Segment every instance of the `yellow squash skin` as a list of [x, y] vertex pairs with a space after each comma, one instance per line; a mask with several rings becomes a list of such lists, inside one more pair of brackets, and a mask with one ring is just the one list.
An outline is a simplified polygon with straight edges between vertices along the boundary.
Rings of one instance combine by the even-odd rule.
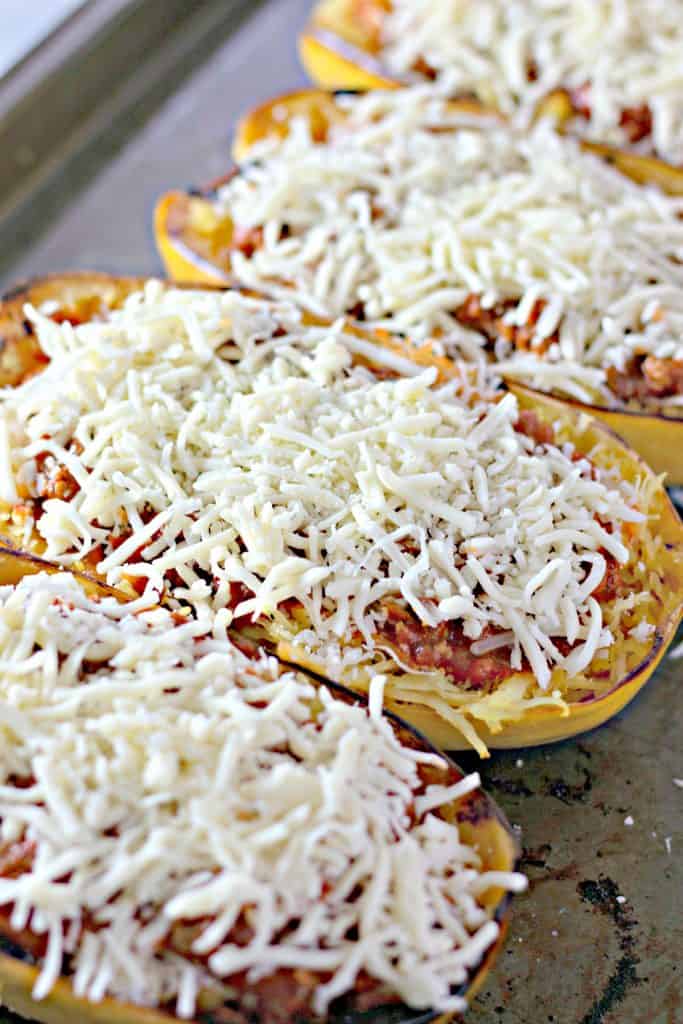
[[26, 576], [44, 572], [52, 574], [67, 572], [78, 580], [86, 594], [93, 598], [113, 597], [122, 603], [130, 599], [129, 595], [107, 584], [100, 579], [90, 574], [65, 569], [54, 563], [0, 542], [0, 586], [15, 586]]
[[0, 954], [0, 1004], [27, 1020], [41, 1021], [45, 1024], [74, 1024], [75, 1020], [83, 1024], [167, 1024], [176, 1019], [164, 1013], [107, 999], [99, 1003], [91, 1003], [76, 996], [68, 980], [60, 979], [46, 998], [38, 1002], [32, 999], [31, 992], [38, 976], [38, 968], [6, 954]]
[[[211, 200], [212, 193], [226, 178], [192, 194], [177, 191], [165, 194], [158, 202], [155, 213], [155, 238], [167, 273], [173, 280], [198, 284], [229, 284], [229, 248], [233, 227], [229, 219], [217, 214]], [[627, 411], [597, 405], [583, 406], [571, 399], [561, 399], [568, 405], [572, 405], [601, 419], [644, 457], [657, 473], [666, 473], [669, 485], [683, 485], [683, 420], [651, 412]], [[292, 117], [309, 116], [315, 137], [323, 139], [330, 125], [340, 121], [343, 116], [333, 94], [319, 90], [307, 90], [278, 97], [254, 109], [238, 125], [233, 144], [233, 156], [239, 165], [255, 142], [269, 136], [285, 136]], [[658, 184], [669, 192], [683, 194], [683, 173], [659, 161], [586, 143], [584, 148], [601, 152], [625, 173], [639, 181]], [[476, 101], [453, 101], [453, 108], [471, 114], [486, 113]]]
[[353, 9], [353, 0], [322, 0], [315, 8], [309, 24], [299, 37], [299, 53], [304, 69], [315, 84], [327, 89], [349, 89], [362, 90], [393, 87], [400, 85], [381, 64], [377, 57], [376, 48], [355, 15]]
[[[506, 722], [500, 731], [490, 732], [478, 721], [476, 729], [488, 749], [529, 746], [562, 740], [600, 725], [622, 710], [651, 677], [674, 637], [683, 613], [683, 525], [663, 486], [654, 482], [653, 473], [640, 456], [597, 420], [569, 404], [524, 387], [511, 384], [522, 408], [533, 409], [544, 421], [565, 427], [580, 452], [588, 452], [597, 444], [602, 444], [624, 479], [648, 478], [655, 487], [653, 514], [658, 516], [657, 533], [666, 546], [665, 558], [660, 555], [649, 568], [656, 572], [662, 582], [655, 644], [643, 642], [631, 655], [624, 678], [615, 678], [609, 692], [599, 698], [571, 705], [567, 713], [552, 707], [538, 707], [525, 711], [519, 720]], [[457, 728], [427, 708], [399, 701], [389, 708], [426, 734], [434, 744], [449, 750], [468, 749], [470, 745]], [[79, 297], [85, 296], [91, 306], [99, 296], [102, 310], [142, 283], [139, 279], [115, 279], [94, 275], [79, 278]], [[62, 279], [70, 289], [72, 279], [56, 277], [31, 283], [20, 293], [13, 293], [8, 303], [0, 304], [0, 333], [7, 322], [15, 322], [7, 313], [49, 287], [54, 300], [59, 304], [59, 283]], [[388, 336], [378, 339], [398, 353], [422, 365], [435, 365], [429, 346], [418, 349], [407, 348], [401, 341]], [[280, 643], [276, 652], [283, 659], [324, 676], [323, 667], [304, 652], [288, 644]], [[0, 525], [0, 544], [15, 548], [21, 543], [22, 529], [12, 524], [11, 516], [4, 526]], [[435, 361], [442, 380], [457, 374], [455, 366], [446, 358]], [[36, 534], [31, 542], [31, 555], [41, 556], [43, 549], [42, 540]], [[351, 325], [350, 330], [367, 337], [367, 332]], [[305, 322], [320, 323], [307, 315]]]
[[[220, 267], [221, 250], [229, 245], [233, 227], [230, 221], [217, 217], [209, 200], [204, 195], [174, 191], [166, 194], [157, 202], [154, 213], [154, 233], [157, 247], [167, 273], [172, 280], [193, 285], [227, 286], [230, 282], [230, 275]], [[191, 221], [196, 226], [191, 234], [186, 225]]]
[[[172, 1014], [124, 1003], [108, 998], [99, 1003], [92, 1003], [75, 995], [68, 978], [61, 978], [46, 998], [40, 1001], [33, 1000], [31, 993], [39, 972], [37, 967], [5, 952], [0, 935], [0, 1006], [4, 1006], [28, 1020], [36, 1020], [49, 1024], [73, 1024], [74, 1019], [84, 1024], [169, 1024], [177, 1019]], [[482, 871], [514, 872], [519, 865], [520, 848], [513, 830], [493, 800], [482, 789], [476, 789], [465, 797], [445, 807], [442, 812], [446, 820], [456, 822], [464, 842], [477, 849], [482, 861]], [[509, 922], [511, 897], [501, 888], [491, 888], [484, 896], [482, 901], [500, 926], [499, 937], [473, 969], [460, 993], [470, 1001], [480, 989], [504, 942]], [[24, 576], [40, 572], [63, 572], [60, 567], [30, 555], [0, 547], [0, 586], [17, 585]], [[439, 753], [424, 737], [395, 717], [392, 724], [403, 741], [416, 748]], [[453, 1016], [406, 1009], [405, 1024], [446, 1024]], [[91, 578], [75, 573], [89, 595], [114, 596], [123, 600], [123, 595]], [[431, 769], [430, 782], [455, 782], [465, 774], [449, 760], [447, 770]], [[341, 686], [328, 684], [338, 699], [357, 702], [363, 699]], [[208, 1007], [199, 1017], [209, 1024], [212, 1010]], [[365, 1024], [372, 1024], [372, 1012], [361, 1015]]]

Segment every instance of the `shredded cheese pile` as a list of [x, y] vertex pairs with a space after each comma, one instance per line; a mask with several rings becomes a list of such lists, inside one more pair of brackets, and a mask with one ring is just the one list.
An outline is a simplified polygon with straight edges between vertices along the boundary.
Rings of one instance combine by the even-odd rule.
[[[294, 310], [228, 293], [165, 291], [155, 282], [103, 324], [59, 325], [28, 308], [50, 362], [43, 372], [2, 397], [0, 436], [5, 438], [3, 496], [9, 503], [35, 491], [38, 458], [66, 466], [80, 489], [70, 499], [48, 498], [35, 525], [47, 544], [47, 556], [69, 564], [100, 548], [99, 570], [113, 583], [136, 575], [160, 593], [172, 578], [175, 596], [230, 617], [232, 582], [254, 592], [234, 608], [235, 617], [282, 618], [281, 604], [294, 599], [305, 613], [305, 641], [313, 650], [340, 643], [348, 665], [373, 659], [383, 600], [396, 598], [428, 627], [459, 619], [470, 642], [492, 629], [511, 647], [511, 670], [523, 669], [525, 658], [542, 690], [549, 687], [554, 667], [576, 675], [615, 641], [593, 592], [606, 574], [606, 555], [625, 565], [631, 556], [621, 537], [621, 524], [643, 522], [636, 487], [575, 457], [573, 446], [537, 445], [514, 429], [519, 411], [512, 393], [497, 402], [462, 399], [457, 380], [438, 385], [435, 369], [424, 370], [336, 327], [303, 327]], [[355, 352], [410, 375], [383, 381], [352, 360]], [[573, 646], [568, 654], [554, 643], [560, 638]]]
[[[605, 367], [623, 368], [634, 354], [648, 353], [663, 359], [683, 359], [683, 201], [635, 184], [543, 123], [529, 132], [519, 132], [489, 119], [455, 114], [427, 88], [417, 88], [336, 100], [347, 116], [324, 143], [314, 143], [304, 120], [294, 117], [287, 139], [258, 142], [240, 174], [218, 192], [217, 207], [241, 229], [263, 227], [263, 242], [252, 252], [233, 251], [232, 270], [247, 285], [294, 299], [319, 316], [353, 315], [361, 302], [367, 320], [418, 339], [441, 334], [449, 350], [470, 359], [481, 358], [486, 339], [456, 322], [455, 311], [473, 293], [488, 309], [503, 299], [517, 302], [504, 316], [510, 326], [525, 325], [539, 299], [546, 304], [533, 332], [529, 352], [520, 352], [501, 337], [494, 346], [500, 372], [583, 401], [616, 401], [605, 385]], [[683, 397], [666, 398], [667, 405], [681, 406]]]
[[[499, 933], [481, 898], [494, 887], [524, 889], [523, 875], [483, 871], [478, 854], [435, 811], [478, 787], [477, 774], [447, 785], [422, 783], [420, 765], [446, 766], [439, 756], [403, 745], [383, 715], [350, 705], [264, 657], [252, 662], [229, 642], [219, 625], [192, 619], [180, 624], [165, 610], [131, 613], [131, 607], [86, 598], [72, 577], [39, 575], [0, 590], [0, 848], [22, 841], [33, 850], [32, 863], [16, 877], [0, 878], [0, 904], [11, 907], [11, 928], [46, 935], [47, 949], [33, 995], [43, 999], [60, 975], [66, 955], [75, 993], [97, 1002], [107, 995], [145, 1005], [175, 1005], [178, 1016], [192, 1019], [206, 988], [228, 1003], [236, 995], [221, 982], [244, 970], [251, 985], [279, 969], [305, 969], [323, 975], [314, 994], [314, 1010], [323, 1015], [332, 1000], [350, 990], [363, 969], [412, 1006], [461, 1011], [465, 1001], [453, 994]], [[174, 935], [191, 933], [191, 949], [173, 952]]]
[[382, 61], [396, 74], [415, 78], [414, 65], [422, 58], [437, 74], [439, 81], [451, 95], [474, 94], [483, 102], [510, 114], [521, 105], [522, 117], [528, 117], [542, 98], [557, 88], [581, 90], [588, 86], [587, 96], [591, 109], [590, 120], [576, 120], [575, 127], [582, 135], [621, 146], [629, 145], [629, 135], [620, 123], [623, 110], [649, 105], [652, 116], [652, 137], [644, 139], [640, 148], [653, 149], [672, 164], [683, 165], [683, 2], [679, 0], [392, 0], [391, 9], [382, 20]]

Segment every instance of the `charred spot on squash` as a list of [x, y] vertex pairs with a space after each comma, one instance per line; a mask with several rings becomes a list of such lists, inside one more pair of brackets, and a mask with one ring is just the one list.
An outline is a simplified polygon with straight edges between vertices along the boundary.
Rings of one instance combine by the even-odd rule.
[[190, 250], [204, 260], [224, 271], [230, 270], [232, 252], [236, 246], [232, 221], [228, 218], [221, 216], [212, 202], [204, 196], [199, 197], [178, 195], [169, 206], [167, 212], [167, 228], [170, 236], [186, 244]]

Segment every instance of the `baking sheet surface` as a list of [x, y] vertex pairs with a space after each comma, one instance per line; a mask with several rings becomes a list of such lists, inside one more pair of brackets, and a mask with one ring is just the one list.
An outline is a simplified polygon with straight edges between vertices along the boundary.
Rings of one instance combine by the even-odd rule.
[[[510, 935], [500, 958], [467, 1019], [486, 1024], [683, 1024], [683, 791], [673, 780], [683, 778], [682, 707], [683, 661], [668, 660], [632, 706], [615, 721], [580, 740], [537, 750], [496, 754], [481, 767], [474, 757], [459, 758], [466, 768], [480, 768], [483, 779], [512, 822], [521, 828], [531, 892], [517, 901]], [[230, 133], [240, 112], [276, 93], [306, 84], [296, 58], [295, 34], [305, 19], [310, 0], [270, 0], [241, 27], [205, 66], [201, 67], [92, 182], [77, 201], [62, 212], [6, 275], [3, 285], [39, 273], [70, 268], [92, 268], [115, 272], [160, 273], [152, 239], [151, 214], [154, 200], [164, 189], [210, 181], [227, 169]]]

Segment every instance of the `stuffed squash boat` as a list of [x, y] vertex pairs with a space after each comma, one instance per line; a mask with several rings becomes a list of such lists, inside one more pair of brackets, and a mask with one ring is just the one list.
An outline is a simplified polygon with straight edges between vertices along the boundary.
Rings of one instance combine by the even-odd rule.
[[152, 282], [104, 320], [73, 326], [27, 304], [23, 314], [43, 355], [40, 371], [3, 394], [0, 414], [6, 535], [18, 546], [99, 575], [110, 584], [209, 615], [278, 652], [284, 659], [366, 692], [376, 680], [388, 703], [445, 747], [530, 744], [563, 738], [607, 720], [647, 681], [675, 632], [682, 605], [681, 525], [660, 482], [622, 443], [593, 421], [528, 393], [491, 396], [445, 359], [437, 367], [414, 362], [415, 350], [345, 326], [308, 323], [296, 307], [234, 292], [177, 290]]
[[541, 123], [527, 135], [418, 88], [351, 97], [310, 92], [273, 101], [245, 120], [237, 142], [241, 171], [203, 197], [172, 193], [159, 202], [156, 235], [168, 271], [178, 280], [236, 280], [279, 297], [289, 296], [319, 316], [347, 315], [418, 340], [439, 336], [449, 356], [496, 362], [501, 375], [574, 402], [601, 416], [674, 484], [683, 482], [683, 270], [683, 201], [639, 186]]
[[517, 849], [510, 828], [479, 787], [479, 775], [465, 776], [417, 734], [382, 714], [376, 697], [370, 710], [347, 690], [319, 686], [260, 652], [233, 643], [217, 621], [87, 593], [79, 579], [67, 573], [43, 572], [17, 554], [0, 551], [0, 646], [3, 666], [0, 783], [0, 979], [4, 1004], [32, 1018], [59, 1022], [70, 1011], [82, 1019], [248, 1021], [334, 1020], [374, 1008], [424, 1020], [424, 1010], [459, 1013], [486, 970], [503, 938], [510, 893], [523, 890], [526, 880], [514, 871]]
[[440, 91], [454, 97], [473, 97], [487, 106], [526, 122], [540, 114], [552, 114], [568, 131], [598, 143], [656, 157], [683, 169], [683, 3], [679, 0], [592, 0], [550, 5], [540, 0], [335, 0], [321, 0], [301, 38], [300, 51], [304, 65], [315, 82], [327, 88], [373, 88], [419, 81], [435, 82]]

